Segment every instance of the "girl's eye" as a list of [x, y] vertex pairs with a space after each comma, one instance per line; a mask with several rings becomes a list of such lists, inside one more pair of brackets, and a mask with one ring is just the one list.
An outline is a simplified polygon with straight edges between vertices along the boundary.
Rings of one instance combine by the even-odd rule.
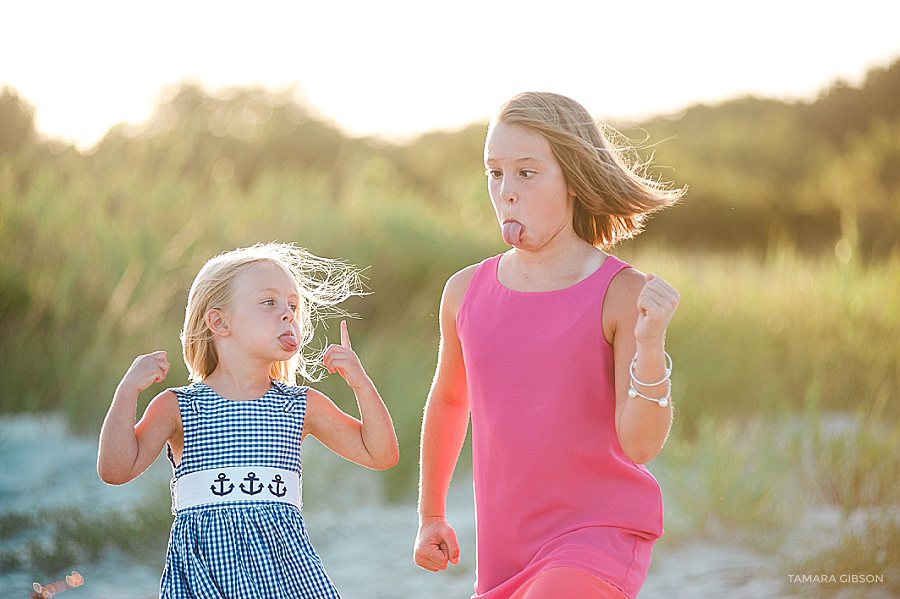
[[267, 299], [262, 302], [264, 305], [273, 306], [275, 305], [275, 301], [271, 299]]
[[290, 309], [294, 312], [296, 313], [298, 311], [299, 307], [299, 305], [297, 304], [289, 304]]
[[536, 173], [535, 171], [529, 170], [521, 170], [520, 173], [522, 177], [527, 179], [533, 177]]
[[486, 169], [486, 175], [491, 178], [497, 179], [498, 178], [502, 175], [501, 171], [498, 169]]

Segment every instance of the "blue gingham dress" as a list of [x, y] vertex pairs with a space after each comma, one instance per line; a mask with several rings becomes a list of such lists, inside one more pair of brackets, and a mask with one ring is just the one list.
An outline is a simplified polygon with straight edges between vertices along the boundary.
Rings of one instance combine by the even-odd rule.
[[[175, 512], [160, 589], [160, 599], [257, 599], [264, 597], [319, 599], [339, 599], [339, 595], [326, 573], [319, 557], [309, 541], [300, 510], [292, 504], [275, 502], [234, 502], [188, 507]], [[225, 400], [202, 382], [171, 390], [177, 394], [184, 432], [184, 448], [180, 463], [175, 465], [171, 449], [166, 449], [174, 470], [173, 483], [179, 478], [193, 472], [218, 468], [258, 466], [301, 472], [300, 445], [306, 405], [306, 388], [274, 382], [264, 397], [249, 401]]]

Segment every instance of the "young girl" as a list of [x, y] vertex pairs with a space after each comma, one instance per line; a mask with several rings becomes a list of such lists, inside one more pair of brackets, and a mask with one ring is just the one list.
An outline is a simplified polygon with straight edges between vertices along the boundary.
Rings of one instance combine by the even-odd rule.
[[301, 352], [314, 335], [314, 320], [326, 313], [341, 313], [335, 305], [358, 292], [358, 271], [341, 263], [319, 258], [291, 245], [269, 244], [230, 251], [207, 262], [194, 281], [189, 294], [182, 337], [183, 353], [193, 384], [160, 392], [149, 404], [142, 419], [134, 425], [137, 395], [152, 384], [164, 380], [170, 368], [165, 351], [137, 357], [119, 384], [101, 432], [97, 472], [106, 483], [123, 484], [137, 477], [153, 462], [164, 445], [174, 469], [172, 488], [174, 520], [161, 584], [160, 599], [178, 598], [339, 597], [308, 539], [301, 513], [301, 441], [309, 433], [344, 458], [373, 469], [391, 468], [398, 461], [398, 443], [388, 410], [351, 347], [346, 322], [341, 322], [341, 344], [327, 347], [323, 362], [329, 373], [339, 372], [356, 396], [361, 417], [359, 421], [340, 410], [328, 397], [308, 387], [295, 385], [296, 372], [313, 379], [319, 360]]
[[462, 270], [448, 279], [441, 302], [441, 341], [436, 375], [428, 398], [423, 425], [419, 509], [420, 522], [415, 551], [416, 564], [435, 572], [459, 561], [456, 534], [445, 518], [445, 497], [471, 414], [477, 531], [477, 578], [474, 597], [482, 599], [595, 598], [635, 598], [645, 578], [654, 540], [662, 534], [662, 503], [659, 485], [643, 464], [659, 454], [671, 426], [671, 363], [664, 349], [666, 329], [680, 295], [660, 277], [642, 274], [600, 249], [638, 232], [643, 215], [673, 203], [684, 193], [636, 174], [608, 142], [585, 108], [568, 98], [549, 93], [525, 93], [508, 100], [490, 124], [484, 149], [489, 194], [509, 251]]

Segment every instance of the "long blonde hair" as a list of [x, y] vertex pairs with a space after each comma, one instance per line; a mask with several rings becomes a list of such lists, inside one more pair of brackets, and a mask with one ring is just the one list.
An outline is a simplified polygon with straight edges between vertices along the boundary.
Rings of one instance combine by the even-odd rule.
[[[687, 188], [672, 189], [672, 185], [645, 176], [647, 164], [631, 158], [626, 146], [619, 147], [612, 144], [602, 129], [581, 104], [565, 96], [544, 92], [526, 92], [513, 97], [499, 109], [490, 126], [502, 123], [525, 126], [541, 134], [548, 142], [563, 171], [566, 182], [575, 191], [576, 199], [573, 226], [578, 236], [597, 247], [606, 247], [640, 233], [645, 215], [676, 203], [684, 194]], [[604, 126], [610, 137], [617, 139], [622, 137], [611, 128]]]
[[296, 319], [300, 327], [300, 351], [289, 360], [273, 362], [269, 376], [274, 380], [295, 385], [298, 372], [305, 380], [319, 380], [323, 372], [320, 353], [307, 354], [306, 346], [312, 341], [317, 323], [328, 317], [349, 315], [337, 305], [352, 296], [363, 295], [359, 269], [340, 261], [319, 257], [291, 244], [267, 243], [229, 251], [212, 258], [201, 268], [190, 289], [181, 336], [184, 360], [192, 381], [201, 381], [212, 373], [218, 365], [218, 357], [211, 332], [205, 322], [208, 310], [228, 308], [234, 296], [236, 279], [251, 266], [260, 262], [271, 262], [283, 268], [296, 283], [300, 300]]

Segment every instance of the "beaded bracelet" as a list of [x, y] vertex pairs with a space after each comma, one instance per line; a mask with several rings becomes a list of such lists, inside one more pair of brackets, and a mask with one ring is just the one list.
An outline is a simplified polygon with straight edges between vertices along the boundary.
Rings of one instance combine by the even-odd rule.
[[628, 394], [630, 398], [639, 397], [657, 403], [661, 407], [666, 407], [669, 403], [671, 396], [671, 381], [670, 383], [665, 396], [661, 398], [655, 398], [649, 397], [638, 392], [634, 385], [634, 381], [632, 381]]
[[[645, 383], [637, 380], [633, 370], [637, 360], [637, 355], [636, 353], [629, 367], [631, 383], [628, 393], [629, 397], [633, 398], [638, 397], [657, 403], [660, 407], [667, 407], [671, 398], [671, 391], [672, 387], [671, 380], [671, 376], [673, 365], [671, 356], [666, 352], [664, 352], [667, 364], [665, 371], [665, 376], [660, 381], [653, 383]], [[653, 398], [645, 395], [636, 390], [635, 383], [646, 387], [654, 387], [662, 384], [668, 381], [669, 383], [665, 396], [661, 398]]]

